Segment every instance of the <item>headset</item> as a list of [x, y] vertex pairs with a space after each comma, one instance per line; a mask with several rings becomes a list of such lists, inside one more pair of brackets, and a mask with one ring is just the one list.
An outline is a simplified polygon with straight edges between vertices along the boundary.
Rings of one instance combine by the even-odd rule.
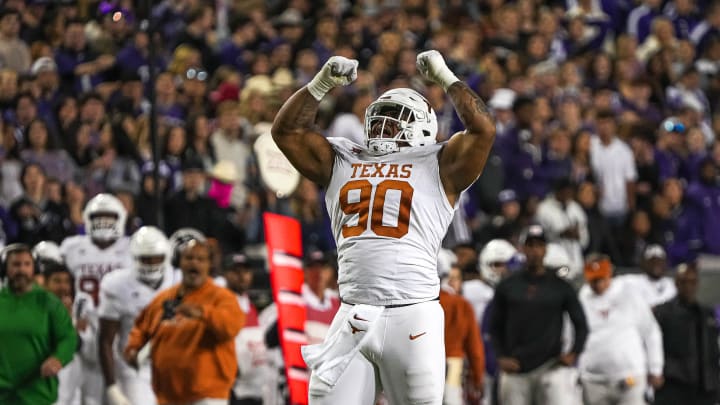
[[36, 275], [39, 269], [37, 261], [35, 255], [32, 254], [32, 249], [29, 245], [22, 243], [13, 243], [3, 248], [0, 254], [0, 280], [5, 279], [7, 271], [7, 259], [10, 254], [22, 252], [27, 252], [32, 257], [33, 263], [33, 270]]

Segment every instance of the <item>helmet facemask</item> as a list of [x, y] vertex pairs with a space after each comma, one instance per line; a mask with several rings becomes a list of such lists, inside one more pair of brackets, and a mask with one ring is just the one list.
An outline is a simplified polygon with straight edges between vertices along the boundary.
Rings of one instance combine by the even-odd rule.
[[123, 234], [123, 230], [119, 229], [119, 217], [116, 213], [108, 212], [99, 212], [90, 214], [90, 226], [89, 233], [93, 239], [106, 242], [117, 240]]
[[136, 256], [135, 259], [137, 274], [138, 279], [147, 283], [156, 283], [163, 279], [164, 269], [166, 261], [166, 256], [161, 254], [162, 255], [150, 255]]
[[372, 154], [380, 155], [397, 152], [403, 147], [434, 144], [437, 130], [437, 122], [434, 113], [427, 102], [417, 93], [408, 89], [396, 89], [386, 93], [368, 107], [365, 116], [365, 127], [367, 147]]

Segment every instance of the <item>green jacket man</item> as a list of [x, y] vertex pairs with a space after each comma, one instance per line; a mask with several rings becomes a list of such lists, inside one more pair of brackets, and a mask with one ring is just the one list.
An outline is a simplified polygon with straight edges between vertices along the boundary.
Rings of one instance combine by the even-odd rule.
[[0, 258], [0, 279], [5, 278], [5, 285], [0, 291], [0, 404], [9, 405], [49, 405], [56, 402], [58, 383], [57, 375], [64, 365], [71, 361], [77, 346], [77, 336], [68, 311], [58, 298], [33, 283], [34, 265], [30, 247], [22, 244], [13, 244], [4, 249]]

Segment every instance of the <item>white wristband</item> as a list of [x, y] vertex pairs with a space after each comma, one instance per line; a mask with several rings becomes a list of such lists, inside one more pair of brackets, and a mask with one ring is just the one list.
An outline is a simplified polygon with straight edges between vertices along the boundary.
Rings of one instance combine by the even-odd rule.
[[323, 75], [323, 71], [320, 71], [306, 86], [307, 89], [314, 98], [319, 102], [330, 90], [336, 86], [334, 82]]
[[451, 85], [459, 80], [455, 74], [446, 66], [442, 70], [437, 73], [437, 82], [446, 92]]

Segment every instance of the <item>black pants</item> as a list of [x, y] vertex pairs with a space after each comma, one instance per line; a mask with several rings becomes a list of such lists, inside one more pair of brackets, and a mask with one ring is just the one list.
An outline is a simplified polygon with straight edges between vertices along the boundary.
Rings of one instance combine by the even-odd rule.
[[666, 381], [662, 388], [656, 391], [654, 405], [714, 405], [717, 394], [713, 392], [707, 393], [700, 393], [696, 387], [671, 381]]

